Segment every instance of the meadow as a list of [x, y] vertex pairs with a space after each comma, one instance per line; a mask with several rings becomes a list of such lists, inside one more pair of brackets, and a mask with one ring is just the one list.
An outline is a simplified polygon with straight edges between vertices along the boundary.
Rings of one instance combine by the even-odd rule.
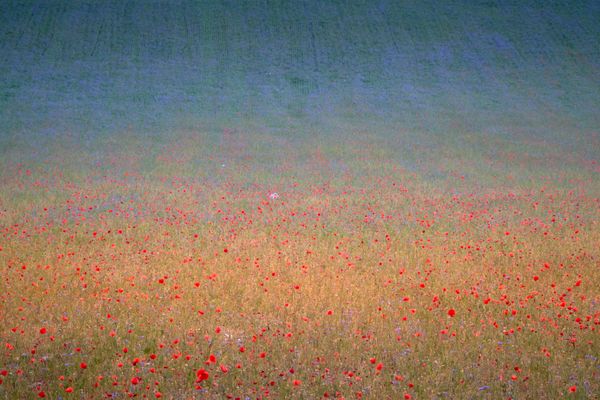
[[[69, 135], [47, 144], [49, 157], [2, 161], [0, 262], [2, 266], [1, 307], [0, 397], [5, 398], [294, 398], [597, 398], [600, 388], [600, 307], [598, 167], [596, 160], [569, 160], [567, 156], [537, 142], [515, 148], [474, 135], [454, 136], [456, 143], [428, 137], [429, 148], [418, 147], [424, 136], [405, 133], [400, 141], [365, 133], [301, 141], [227, 129], [215, 137], [201, 132], [179, 132], [172, 141], [152, 144], [134, 135], [117, 135], [87, 149]], [[462, 139], [470, 144], [473, 156], [457, 158]], [[411, 170], [398, 159], [417, 153]]]
[[68, 1], [2, 0], [0, 8], [0, 399], [423, 399], [600, 399], [600, 113], [600, 3], [596, 1], [434, 1], [430, 0], [274, 1]]

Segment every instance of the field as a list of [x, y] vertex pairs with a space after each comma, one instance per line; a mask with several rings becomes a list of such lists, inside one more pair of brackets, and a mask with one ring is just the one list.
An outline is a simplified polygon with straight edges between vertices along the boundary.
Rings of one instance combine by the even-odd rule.
[[425, 3], [356, 2], [347, 4], [301, 2], [263, 3], [181, 2], [176, 9], [167, 3], [9, 2], [0, 5], [0, 73], [0, 371], [0, 398], [98, 399], [103, 398], [228, 399], [477, 399], [600, 399], [600, 165], [598, 51], [595, 3], [576, 2], [567, 10], [532, 1], [523, 13], [488, 2], [466, 9]]

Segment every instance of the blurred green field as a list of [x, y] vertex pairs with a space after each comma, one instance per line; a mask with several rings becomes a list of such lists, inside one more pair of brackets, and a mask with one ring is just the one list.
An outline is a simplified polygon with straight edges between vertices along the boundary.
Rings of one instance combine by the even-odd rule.
[[566, 4], [542, 1], [510, 2], [457, 2], [449, 5], [431, 1], [273, 2], [250, 1], [237, 4], [224, 1], [182, 2], [66, 2], [4, 1], [0, 6], [0, 112], [1, 148], [7, 147], [3, 140], [14, 135], [32, 143], [69, 132], [85, 144], [100, 136], [133, 132], [169, 140], [172, 130], [197, 130], [219, 134], [225, 128], [284, 136], [355, 134], [365, 131], [385, 137], [400, 137], [404, 131], [454, 137], [455, 132], [505, 138], [520, 145], [520, 141], [538, 139], [590, 158], [597, 154], [599, 117], [596, 111], [600, 101], [598, 21], [600, 10], [595, 1], [579, 1]]

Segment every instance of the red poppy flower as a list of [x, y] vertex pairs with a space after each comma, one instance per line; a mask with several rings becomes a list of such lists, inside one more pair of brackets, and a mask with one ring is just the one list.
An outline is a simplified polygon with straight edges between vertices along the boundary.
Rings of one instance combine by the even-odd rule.
[[196, 371], [197, 378], [197, 382], [200, 382], [208, 379], [209, 378], [209, 374], [208, 373], [205, 369], [200, 369]]

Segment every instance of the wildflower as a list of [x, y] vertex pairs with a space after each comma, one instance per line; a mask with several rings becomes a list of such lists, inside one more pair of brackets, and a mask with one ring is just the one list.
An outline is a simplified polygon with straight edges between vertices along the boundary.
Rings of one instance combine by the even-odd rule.
[[197, 378], [197, 382], [201, 382], [208, 379], [209, 377], [209, 376], [208, 372], [204, 369], [198, 369], [196, 373]]

